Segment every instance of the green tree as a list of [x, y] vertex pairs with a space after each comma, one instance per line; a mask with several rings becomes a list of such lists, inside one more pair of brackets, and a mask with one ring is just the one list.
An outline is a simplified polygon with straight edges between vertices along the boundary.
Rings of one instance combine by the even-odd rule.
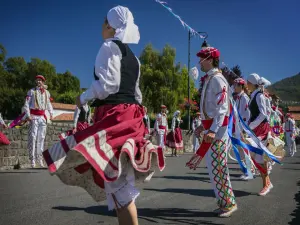
[[[148, 112], [159, 112], [161, 103], [167, 106], [169, 111], [173, 112], [179, 108], [180, 104], [184, 102], [184, 97], [187, 96], [187, 92], [188, 72], [186, 67], [181, 67], [179, 63], [175, 63], [176, 55], [175, 49], [168, 45], [165, 46], [161, 52], [155, 50], [150, 44], [146, 46], [141, 54], [140, 59], [142, 65], [141, 68], [141, 79], [140, 84], [141, 90], [143, 94], [143, 104], [148, 107]], [[191, 80], [191, 89], [194, 89], [194, 84]]]
[[6, 51], [6, 50], [2, 44], [0, 44], [0, 64], [4, 62], [6, 57], [7, 52]]

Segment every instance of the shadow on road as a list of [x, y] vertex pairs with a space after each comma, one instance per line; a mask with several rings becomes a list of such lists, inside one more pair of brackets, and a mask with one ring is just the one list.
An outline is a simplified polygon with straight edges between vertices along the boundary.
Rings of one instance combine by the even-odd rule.
[[299, 189], [298, 193], [296, 193], [294, 198], [297, 203], [297, 208], [291, 213], [291, 217], [292, 216], [294, 217], [291, 222], [288, 223], [291, 225], [299, 225], [300, 223], [300, 192], [299, 188], [300, 186], [300, 182], [299, 180], [297, 184], [298, 186], [298, 191]]
[[20, 172], [22, 171], [18, 172], [2, 172], [1, 170], [0, 174], [28, 174], [37, 173], [39, 172], [35, 172], [31, 171], [30, 173], [30, 171], [26, 171]]
[[281, 169], [288, 170], [300, 170], [300, 169], [294, 168], [283, 168]]
[[[177, 208], [161, 208], [157, 209], [151, 208], [139, 208], [138, 211], [139, 218], [149, 222], [161, 224], [161, 219], [165, 222], [162, 224], [172, 224], [176, 223], [180, 224], [199, 225], [197, 224], [212, 225], [222, 225], [222, 224], [204, 220], [196, 219], [197, 218], [201, 218], [215, 217], [215, 214], [211, 212], [201, 212], [197, 210], [192, 210]], [[115, 213], [108, 210], [106, 206], [93, 206], [85, 208], [75, 207], [61, 206], [53, 207], [53, 209], [57, 210], [66, 211], [83, 211], [90, 214], [94, 214], [106, 216], [115, 216]], [[145, 224], [144, 222], [140, 224]]]
[[[144, 188], [144, 190], [161, 192], [178, 193], [188, 194], [197, 196], [210, 197], [215, 197], [214, 194], [213, 190], [209, 189], [184, 189], [174, 188], [158, 189]], [[242, 197], [252, 195], [258, 195], [256, 194], [238, 190], [233, 190], [234, 193], [236, 197]]]
[[[207, 173], [193, 173], [189, 172], [185, 174], [194, 175], [205, 175], [209, 176], [209, 174]], [[230, 173], [230, 177], [235, 177], [239, 178], [240, 177], [242, 173], [236, 174]]]
[[[189, 176], [156, 176], [152, 178], [167, 179], [184, 180], [189, 180], [187, 181], [194, 180], [201, 181], [205, 182], [210, 183], [210, 179], [209, 177], [205, 177]], [[243, 181], [240, 179], [232, 179], [232, 178], [229, 180], [234, 181]], [[237, 176], [230, 174], [230, 176], [235, 177]]]

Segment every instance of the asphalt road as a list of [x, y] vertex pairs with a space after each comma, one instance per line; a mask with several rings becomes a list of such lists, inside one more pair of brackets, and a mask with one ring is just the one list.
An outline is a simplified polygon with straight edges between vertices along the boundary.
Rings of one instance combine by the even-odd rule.
[[[260, 225], [288, 225], [300, 225], [300, 194], [299, 190], [300, 182], [300, 149], [298, 145], [299, 150], [293, 158], [287, 157], [283, 166], [276, 165], [270, 177], [275, 188], [267, 196], [263, 197], [257, 195], [261, 188], [261, 181], [260, 177], [248, 182], [239, 180], [240, 173], [237, 164], [231, 161], [229, 163], [232, 183], [238, 204], [238, 211], [230, 218], [221, 219], [216, 217], [212, 212], [216, 207], [207, 171], [204, 161], [196, 171], [191, 171], [184, 166], [190, 155], [186, 155], [176, 158], [167, 157], [167, 168], [161, 173], [157, 173], [150, 182], [142, 187], [142, 192], [137, 202], [140, 224], [189, 224], [193, 225], [201, 224], [219, 225], [223, 224]], [[114, 212], [108, 212], [106, 202], [96, 203], [82, 188], [70, 187], [62, 184], [58, 178], [50, 176], [47, 170], [41, 169], [28, 170], [0, 171], [0, 225], [67, 225], [102, 224], [118, 224]]]

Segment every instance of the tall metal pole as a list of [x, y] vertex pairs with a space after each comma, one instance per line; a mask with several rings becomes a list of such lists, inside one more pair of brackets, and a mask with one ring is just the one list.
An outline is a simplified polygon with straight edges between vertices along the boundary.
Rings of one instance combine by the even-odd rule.
[[188, 35], [188, 130], [190, 130], [190, 103], [189, 105], [190, 101], [190, 78], [189, 74], [190, 68], [190, 43], [191, 37], [191, 33], [189, 30]]

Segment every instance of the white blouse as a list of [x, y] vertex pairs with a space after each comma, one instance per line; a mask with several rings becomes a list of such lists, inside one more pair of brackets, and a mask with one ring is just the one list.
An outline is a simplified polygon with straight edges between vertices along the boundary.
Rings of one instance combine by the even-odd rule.
[[[105, 40], [100, 49], [97, 55], [95, 63], [95, 73], [99, 80], [93, 81], [89, 89], [82, 93], [80, 97], [81, 104], [84, 104], [93, 99], [98, 99], [102, 100], [106, 98], [111, 94], [115, 94], [119, 91], [121, 78], [121, 66], [122, 54], [117, 44], [111, 40], [118, 40], [115, 38], [111, 38]], [[135, 89], [135, 98], [141, 105], [142, 101], [142, 94], [139, 87], [140, 71], [140, 67], [139, 68], [139, 73]], [[138, 64], [141, 65], [137, 57]]]
[[242, 92], [237, 95], [236, 103], [237, 109], [239, 113], [245, 122], [245, 123], [249, 123], [248, 122], [250, 118], [250, 116], [249, 103], [250, 99], [246, 93], [244, 92]]

